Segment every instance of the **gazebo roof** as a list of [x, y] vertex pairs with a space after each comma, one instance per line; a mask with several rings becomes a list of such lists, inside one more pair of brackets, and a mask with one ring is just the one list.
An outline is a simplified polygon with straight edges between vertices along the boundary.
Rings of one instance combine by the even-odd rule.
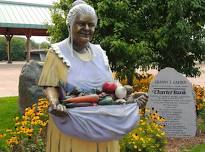
[[0, 34], [6, 35], [4, 34], [22, 35], [26, 35], [26, 33], [30, 30], [31, 35], [36, 36], [42, 36], [47, 35], [46, 33], [48, 26], [51, 22], [51, 18], [49, 9], [52, 5], [40, 4], [34, 4], [30, 3], [18, 2], [9, 1], [1, 0], [0, 3]]

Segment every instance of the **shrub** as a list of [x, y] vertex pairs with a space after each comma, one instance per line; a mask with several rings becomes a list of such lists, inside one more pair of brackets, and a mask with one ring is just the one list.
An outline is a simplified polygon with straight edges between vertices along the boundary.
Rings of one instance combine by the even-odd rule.
[[200, 132], [205, 132], [205, 88], [198, 85], [194, 85], [195, 96], [196, 100], [197, 118], [198, 123], [197, 124], [199, 133]]
[[164, 127], [164, 125], [165, 119], [158, 115], [157, 112], [152, 111], [154, 110], [150, 110], [146, 109], [146, 114], [141, 118], [136, 127], [136, 128], [127, 135], [123, 137], [124, 138], [120, 141], [121, 147], [121, 152], [136, 152], [140, 151], [145, 152], [160, 152], [164, 151], [165, 146], [167, 142], [166, 137], [166, 135], [163, 129]]
[[[135, 91], [140, 92], [148, 92], [149, 86], [151, 81], [153, 80], [154, 76], [152, 74], [144, 73], [141, 74], [135, 73], [135, 76], [133, 80], [133, 87]], [[127, 82], [127, 79], [125, 79], [119, 82], [123, 85], [129, 84]]]
[[194, 89], [196, 101], [196, 106], [198, 113], [200, 113], [202, 109], [203, 110], [205, 106], [205, 88], [198, 85], [194, 85], [193, 87]]

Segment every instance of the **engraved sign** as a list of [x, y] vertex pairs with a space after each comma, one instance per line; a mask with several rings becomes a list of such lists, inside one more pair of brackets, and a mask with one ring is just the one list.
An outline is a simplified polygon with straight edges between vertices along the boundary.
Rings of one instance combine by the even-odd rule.
[[154, 80], [151, 82], [148, 94], [149, 96], [147, 107], [148, 108], [156, 110], [159, 114], [160, 115], [166, 119], [165, 127], [165, 131], [168, 137], [191, 137], [195, 136], [196, 132], [196, 110], [194, 100], [194, 94], [193, 89], [191, 84], [186, 77], [176, 71], [175, 69], [171, 68], [166, 68], [162, 70], [161, 70]]

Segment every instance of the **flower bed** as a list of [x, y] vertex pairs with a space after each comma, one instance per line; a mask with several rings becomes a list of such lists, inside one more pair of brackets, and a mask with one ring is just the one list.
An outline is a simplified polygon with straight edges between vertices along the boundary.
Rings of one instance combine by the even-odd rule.
[[3, 135], [3, 133], [1, 136], [6, 139], [9, 150], [9, 151], [14, 152], [19, 152], [26, 151], [24, 152], [37, 151], [41, 152], [45, 151], [45, 142], [46, 132], [48, 120], [48, 114], [47, 110], [48, 106], [48, 101], [45, 99], [40, 99], [38, 103], [33, 105], [31, 108], [26, 108], [24, 115], [21, 118], [17, 117], [15, 119], [15, 127], [12, 131], [12, 129], [7, 129], [6, 131], [7, 133]]
[[[47, 110], [48, 106], [48, 101], [45, 99], [40, 99], [38, 104], [34, 104], [31, 108], [27, 108], [24, 115], [21, 118], [17, 117], [15, 119], [15, 129], [12, 130], [8, 129], [6, 134], [0, 134], [0, 138], [4, 138], [7, 139], [7, 144], [11, 152], [29, 151], [41, 151], [41, 152], [45, 151], [45, 146], [46, 132], [48, 120], [48, 114]], [[144, 110], [142, 109], [141, 113], [142, 115], [140, 121], [136, 124], [136, 128], [127, 135], [123, 137], [123, 138], [120, 142], [121, 148], [121, 152], [133, 152], [137, 151], [150, 152], [150, 151], [155, 152], [164, 151], [167, 142], [165, 133], [163, 130], [164, 127], [163, 124], [165, 120], [161, 117], [152, 109], [146, 109], [146, 115]], [[199, 130], [205, 132], [205, 92], [203, 87], [197, 86], [193, 86], [195, 91], [196, 99], [196, 104]], [[140, 77], [135, 79], [134, 80], [134, 87], [135, 91], [142, 92], [147, 92], [149, 88], [148, 88], [150, 83], [154, 76], [145, 74]], [[123, 85], [127, 83], [125, 80], [121, 82]]]

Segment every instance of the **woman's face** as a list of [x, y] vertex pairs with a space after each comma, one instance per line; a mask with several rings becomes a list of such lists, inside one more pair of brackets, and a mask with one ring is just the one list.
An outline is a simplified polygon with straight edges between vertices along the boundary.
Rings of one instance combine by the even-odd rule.
[[73, 41], [75, 45], [78, 45], [76, 46], [82, 48], [90, 41], [91, 41], [92, 38], [95, 30], [95, 23], [96, 17], [94, 15], [86, 14], [79, 14], [81, 15], [77, 15], [75, 19], [73, 24], [72, 31]]

